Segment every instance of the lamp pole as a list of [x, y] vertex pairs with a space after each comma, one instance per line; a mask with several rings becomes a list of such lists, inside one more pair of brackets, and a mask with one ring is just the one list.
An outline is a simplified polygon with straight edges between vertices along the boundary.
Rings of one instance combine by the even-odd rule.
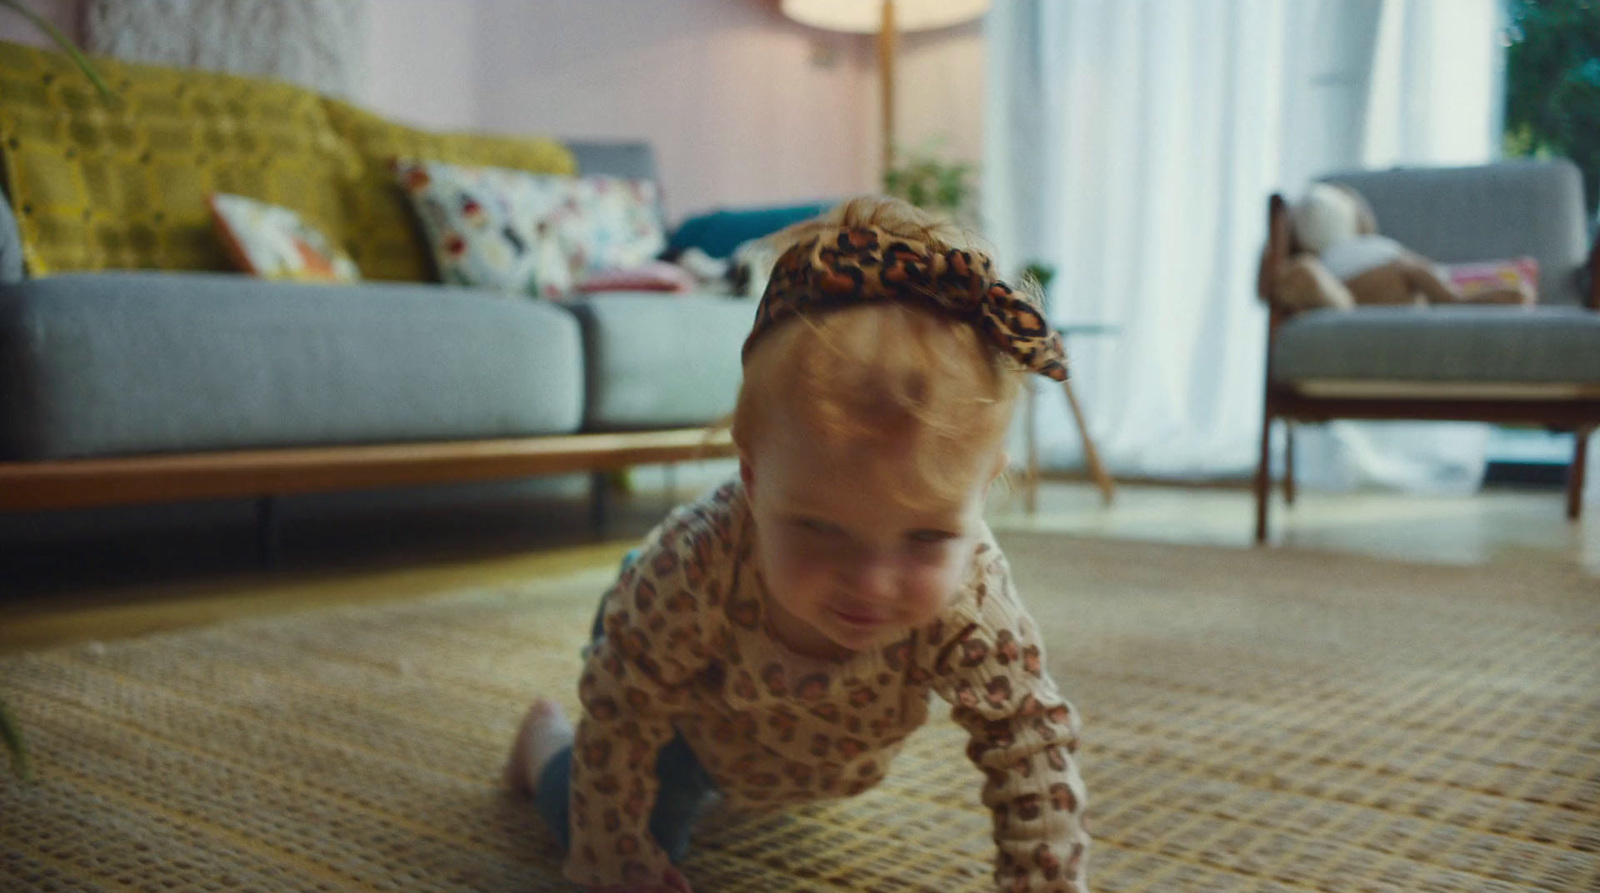
[[880, 71], [882, 142], [882, 172], [885, 176], [892, 166], [894, 155], [893, 137], [894, 133], [894, 77], [896, 38], [895, 0], [882, 0], [881, 21], [878, 38], [878, 54]]
[[882, 161], [884, 173], [892, 168], [896, 155], [895, 101], [897, 44], [899, 32], [940, 29], [981, 18], [992, 4], [992, 0], [779, 0], [780, 9], [785, 16], [811, 27], [866, 36], [876, 32], [877, 63], [880, 81]]

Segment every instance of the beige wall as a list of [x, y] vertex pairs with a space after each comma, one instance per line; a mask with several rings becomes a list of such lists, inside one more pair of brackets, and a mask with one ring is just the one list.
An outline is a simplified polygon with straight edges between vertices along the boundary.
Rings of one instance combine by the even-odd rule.
[[[786, 20], [773, 0], [371, 0], [368, 102], [378, 111], [425, 126], [583, 137], [646, 138], [656, 146], [669, 213], [675, 217], [709, 208], [834, 197], [877, 188], [879, 139], [876, 51], [870, 38], [817, 31]], [[901, 38], [898, 78], [899, 142], [915, 147], [938, 135], [947, 154], [976, 161], [982, 156], [983, 42], [977, 24]], [[36, 8], [75, 34], [77, 0], [29, 0]], [[42, 39], [17, 15], [0, 10], [0, 38], [42, 43]]]

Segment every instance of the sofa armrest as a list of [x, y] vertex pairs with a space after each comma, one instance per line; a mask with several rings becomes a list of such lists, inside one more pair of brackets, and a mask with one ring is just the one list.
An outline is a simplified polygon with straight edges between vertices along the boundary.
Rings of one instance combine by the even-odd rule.
[[19, 282], [25, 278], [25, 267], [23, 257], [23, 247], [19, 231], [9, 198], [0, 187], [0, 284]]

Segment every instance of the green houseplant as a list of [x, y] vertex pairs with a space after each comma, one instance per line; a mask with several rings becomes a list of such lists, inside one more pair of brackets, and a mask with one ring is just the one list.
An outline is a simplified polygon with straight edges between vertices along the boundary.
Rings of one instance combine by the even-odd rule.
[[1592, 216], [1600, 202], [1600, 0], [1510, 0], [1506, 67], [1505, 154], [1516, 156], [1567, 156], [1579, 166], [1586, 181], [1588, 210]]
[[1048, 318], [1050, 307], [1050, 295], [1049, 286], [1055, 275], [1055, 266], [1036, 260], [1025, 265], [1022, 270], [1021, 275], [1024, 285], [1030, 281], [1036, 285], [1035, 293], [1041, 302]]
[[896, 152], [895, 161], [883, 174], [883, 187], [886, 194], [902, 199], [920, 208], [944, 214], [958, 221], [969, 221], [974, 213], [976, 166], [969, 162], [943, 159], [932, 144], [917, 150]]

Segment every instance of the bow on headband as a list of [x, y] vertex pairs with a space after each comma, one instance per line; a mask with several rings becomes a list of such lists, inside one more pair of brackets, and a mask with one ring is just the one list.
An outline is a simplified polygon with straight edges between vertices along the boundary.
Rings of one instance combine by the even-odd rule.
[[895, 302], [924, 307], [975, 326], [989, 341], [1028, 369], [1060, 382], [1068, 379], [1061, 337], [1047, 323], [1033, 301], [993, 276], [991, 260], [984, 254], [959, 250], [933, 250], [922, 242], [892, 236], [875, 227], [855, 227], [792, 245], [777, 261], [742, 352], [747, 359], [753, 344], [775, 325], [800, 314], [879, 302]]

